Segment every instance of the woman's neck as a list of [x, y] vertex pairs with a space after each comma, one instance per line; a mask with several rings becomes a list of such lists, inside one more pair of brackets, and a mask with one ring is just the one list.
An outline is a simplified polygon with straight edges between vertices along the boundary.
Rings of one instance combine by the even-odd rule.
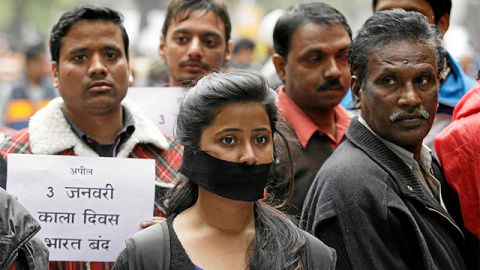
[[213, 194], [199, 188], [199, 194], [197, 202], [191, 207], [178, 214], [173, 221], [173, 227], [190, 260], [200, 267], [207, 269], [248, 269], [249, 259], [247, 258], [248, 251], [252, 246], [255, 230], [254, 206], [252, 202], [243, 202], [226, 199]]
[[247, 202], [232, 200], [221, 197], [199, 188], [199, 194], [197, 202], [189, 209], [195, 222], [200, 226], [206, 226], [227, 233], [240, 233], [255, 227], [254, 214], [254, 202]]

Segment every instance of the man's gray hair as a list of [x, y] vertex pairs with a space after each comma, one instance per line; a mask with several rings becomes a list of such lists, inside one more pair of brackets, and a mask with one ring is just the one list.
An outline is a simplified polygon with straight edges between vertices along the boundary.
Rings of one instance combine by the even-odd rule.
[[368, 58], [369, 54], [382, 50], [382, 48], [397, 41], [404, 40], [423, 45], [428, 47], [434, 51], [436, 56], [436, 60], [438, 75], [445, 69], [446, 61], [446, 52], [442, 45], [442, 39], [437, 26], [429, 24], [425, 16], [420, 13], [398, 9], [377, 12], [367, 20], [351, 43], [349, 53], [349, 64], [351, 68], [352, 75], [355, 74], [360, 82], [364, 85], [368, 74]]

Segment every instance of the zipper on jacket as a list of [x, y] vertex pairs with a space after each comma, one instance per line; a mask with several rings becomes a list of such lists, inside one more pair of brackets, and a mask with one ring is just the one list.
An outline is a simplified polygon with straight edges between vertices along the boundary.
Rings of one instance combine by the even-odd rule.
[[13, 258], [9, 263], [7, 268], [4, 270], [9, 270], [9, 269], [15, 262], [18, 256], [18, 254], [19, 250], [25, 246], [27, 242], [31, 240], [35, 234], [36, 234], [40, 231], [41, 227], [39, 226], [33, 230], [28, 236], [24, 238], [22, 242], [18, 245], [16, 249], [14, 250], [15, 254]]
[[15, 262], [18, 256], [18, 252], [16, 252], [14, 256], [5, 269], [5, 270], [9, 270], [11, 267]]
[[439, 214], [446, 219], [459, 231], [462, 236], [462, 237], [465, 242], [465, 237], [462, 231], [454, 221], [453, 221], [447, 216], [441, 212], [433, 208], [426, 206], [427, 209], [434, 212]]

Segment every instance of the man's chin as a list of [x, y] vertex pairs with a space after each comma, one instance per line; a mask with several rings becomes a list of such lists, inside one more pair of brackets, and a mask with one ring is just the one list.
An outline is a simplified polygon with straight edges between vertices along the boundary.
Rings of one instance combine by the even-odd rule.
[[207, 72], [201, 72], [203, 73], [191, 74], [187, 75], [189, 76], [184, 76], [178, 80], [181, 86], [186, 87], [192, 87], [196, 85], [197, 81], [201, 79]]
[[403, 132], [399, 131], [396, 135], [397, 136], [390, 138], [386, 139], [393, 143], [401, 146], [407, 149], [407, 150], [414, 149], [422, 145], [424, 139], [428, 133], [429, 132], [425, 133], [426, 132], [422, 130], [423, 131], [412, 131], [408, 132], [404, 131]]
[[102, 102], [104, 103], [93, 103], [87, 104], [86, 108], [85, 106], [85, 111], [88, 111], [90, 115], [96, 115], [98, 116], [109, 115], [116, 112], [120, 106], [120, 105], [112, 103], [106, 103]]

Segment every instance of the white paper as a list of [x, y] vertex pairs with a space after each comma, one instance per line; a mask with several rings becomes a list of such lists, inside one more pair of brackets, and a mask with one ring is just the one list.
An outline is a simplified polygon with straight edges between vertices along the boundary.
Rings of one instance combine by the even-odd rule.
[[182, 100], [187, 90], [185, 88], [175, 87], [130, 87], [127, 93], [126, 98], [131, 100], [138, 104], [147, 117], [156, 124], [159, 129], [164, 133], [170, 136], [174, 137], [174, 126], [180, 103]]
[[8, 154], [7, 191], [18, 196], [18, 199], [37, 220], [42, 228], [36, 236], [42, 240], [49, 250], [51, 261], [114, 261], [125, 247], [124, 239], [131, 236], [141, 229], [140, 225], [141, 221], [149, 220], [153, 217], [154, 196], [155, 160], [114, 158], [43, 155]]

